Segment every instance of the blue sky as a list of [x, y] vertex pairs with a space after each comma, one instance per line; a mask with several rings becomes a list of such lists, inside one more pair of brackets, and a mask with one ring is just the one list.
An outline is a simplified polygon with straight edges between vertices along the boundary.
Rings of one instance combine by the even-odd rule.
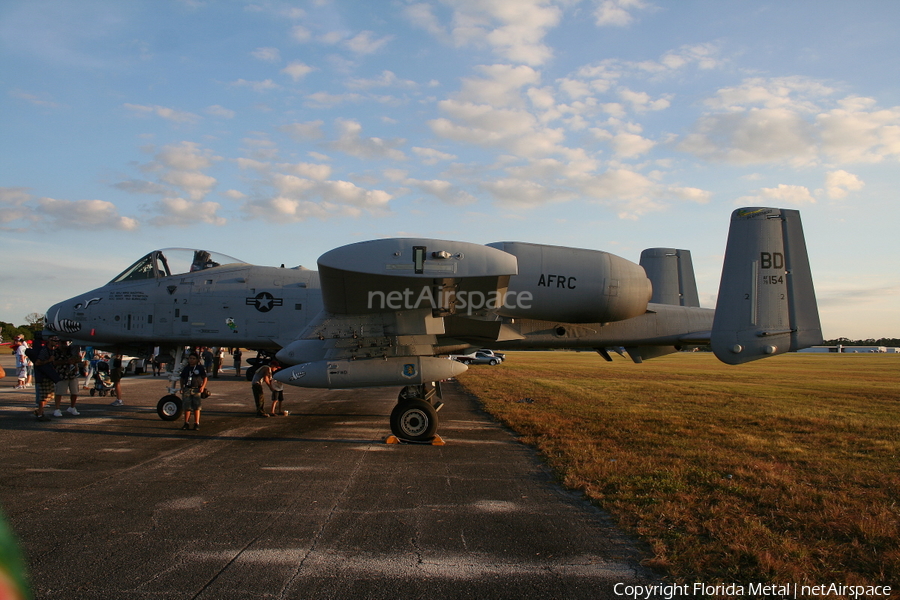
[[645, 247], [668, 246], [692, 250], [703, 305], [714, 307], [730, 212], [740, 206], [771, 206], [801, 209], [826, 338], [900, 337], [897, 188], [900, 180], [900, 50], [897, 43], [900, 3], [819, 1], [482, 0], [272, 1], [209, 0], [99, 1], [7, 0], [0, 5], [0, 288], [0, 320], [21, 324], [27, 314], [104, 283], [152, 248], [203, 247], [259, 264], [315, 267], [316, 257], [336, 246], [379, 237], [420, 236], [484, 243], [515, 240], [606, 250], [635, 261]]

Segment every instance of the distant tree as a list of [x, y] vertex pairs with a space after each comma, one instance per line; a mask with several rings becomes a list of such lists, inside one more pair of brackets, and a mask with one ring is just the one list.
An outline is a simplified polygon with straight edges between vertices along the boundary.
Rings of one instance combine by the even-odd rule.
[[44, 326], [44, 315], [36, 312], [32, 312], [25, 316], [25, 319], [28, 326], [33, 332], [37, 332], [43, 330]]

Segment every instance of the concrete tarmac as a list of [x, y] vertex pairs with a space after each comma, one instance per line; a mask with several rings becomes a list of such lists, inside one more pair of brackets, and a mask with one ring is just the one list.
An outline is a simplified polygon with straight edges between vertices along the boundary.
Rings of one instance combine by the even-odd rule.
[[658, 577], [640, 565], [640, 545], [617, 530], [606, 515], [577, 496], [560, 488], [535, 454], [452, 383], [446, 386], [439, 432], [447, 445], [387, 445], [388, 416], [396, 401], [396, 388], [341, 391], [285, 389], [287, 417], [255, 418], [249, 383], [227, 370], [209, 386], [214, 395], [204, 401], [200, 431], [181, 431], [182, 421], [168, 422], [157, 417], [156, 403], [165, 393], [165, 380], [146, 375], [123, 379], [125, 407], [111, 407], [111, 397], [79, 396], [77, 417], [65, 414], [46, 423], [33, 417], [34, 390], [17, 390], [12, 357], [3, 354], [0, 361], [8, 376], [0, 381], [0, 503], [24, 553], [36, 599], [322, 598], [347, 600], [390, 598], [600, 599], [622, 597], [623, 585], [658, 584]]

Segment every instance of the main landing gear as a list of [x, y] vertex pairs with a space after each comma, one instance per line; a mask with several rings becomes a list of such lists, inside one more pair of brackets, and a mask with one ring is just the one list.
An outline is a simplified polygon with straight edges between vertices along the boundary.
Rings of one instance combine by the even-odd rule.
[[424, 384], [404, 387], [399, 394], [398, 403], [392, 411], [390, 417], [390, 424], [393, 435], [401, 441], [419, 443], [431, 443], [435, 440], [438, 423], [437, 413], [443, 405], [441, 398], [440, 381]]

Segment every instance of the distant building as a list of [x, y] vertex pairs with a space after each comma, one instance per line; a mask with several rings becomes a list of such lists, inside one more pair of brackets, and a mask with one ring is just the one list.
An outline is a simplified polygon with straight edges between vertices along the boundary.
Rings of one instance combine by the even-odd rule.
[[900, 348], [896, 347], [874, 346], [854, 346], [837, 345], [833, 346], [814, 346], [799, 350], [800, 353], [896, 353], [900, 354]]

